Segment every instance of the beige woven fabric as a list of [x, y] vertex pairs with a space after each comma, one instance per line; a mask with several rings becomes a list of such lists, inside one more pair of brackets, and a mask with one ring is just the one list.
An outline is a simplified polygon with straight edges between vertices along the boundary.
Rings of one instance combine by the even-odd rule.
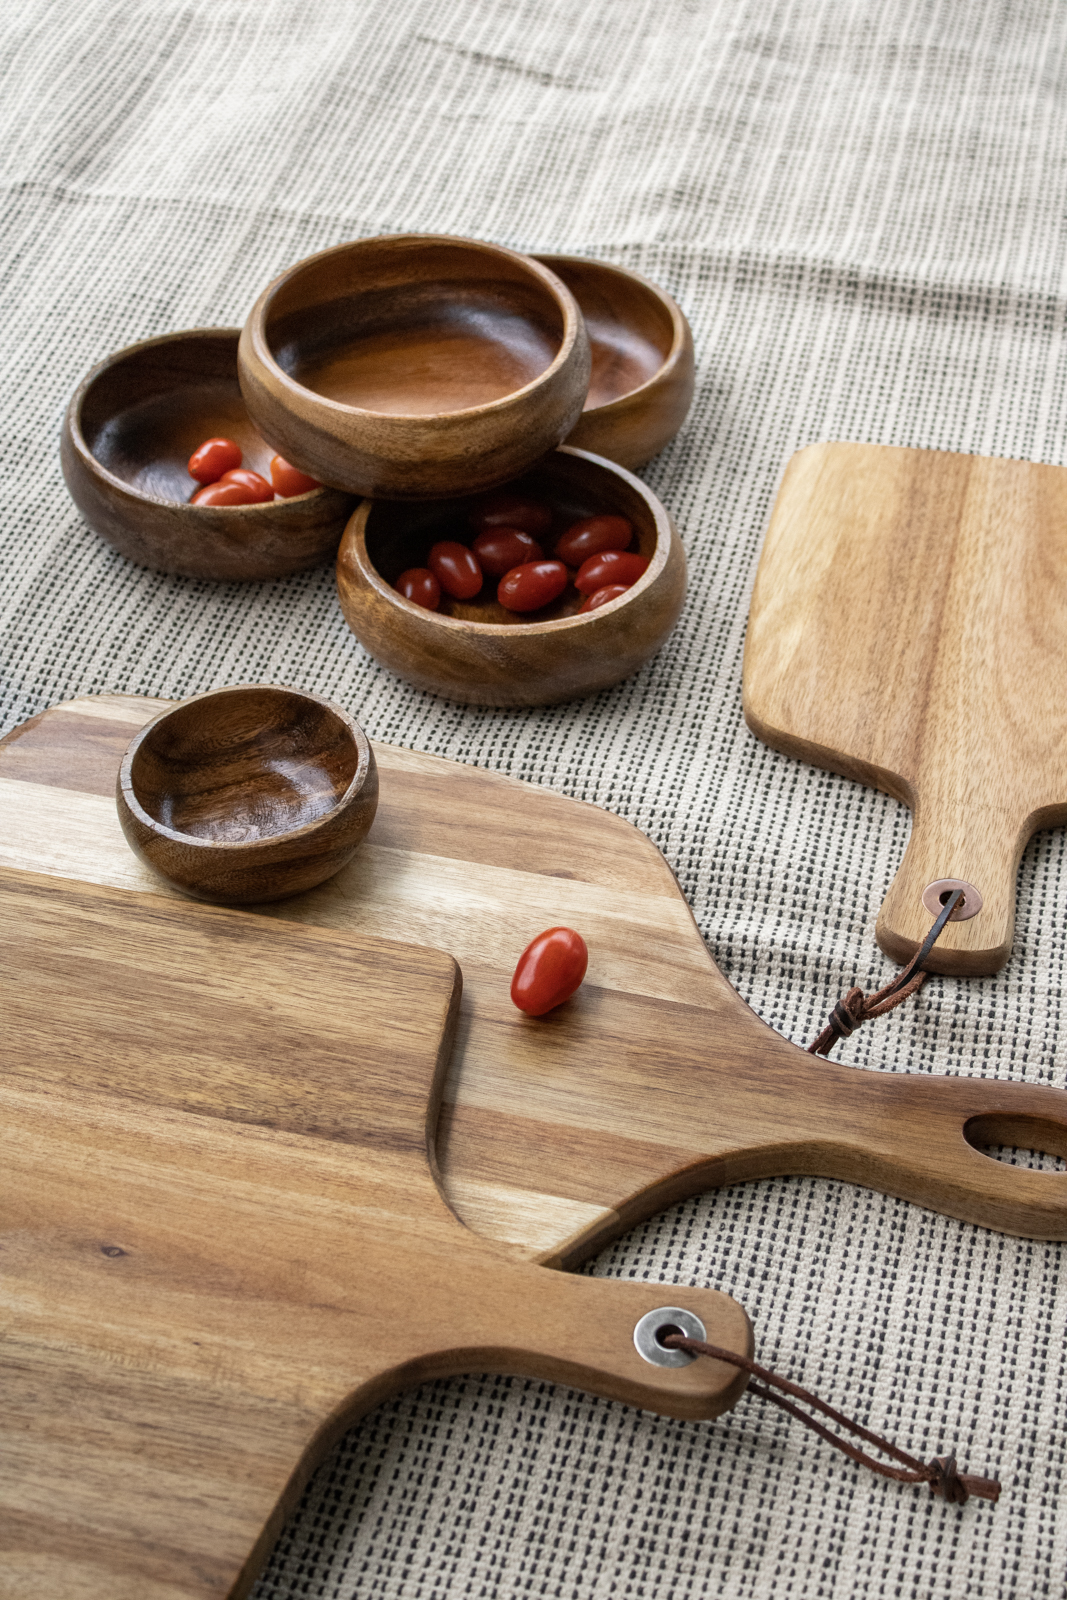
[[[884, 983], [891, 970], [873, 944], [873, 917], [903, 851], [909, 818], [896, 802], [767, 752], [743, 727], [738, 685], [747, 602], [763, 529], [784, 461], [800, 445], [830, 437], [1064, 461], [1067, 11], [1046, 0], [350, 0], [21, 0], [3, 10], [3, 309], [0, 705], [5, 728], [63, 697], [107, 690], [174, 696], [253, 677], [292, 682], [339, 698], [375, 736], [544, 782], [624, 814], [652, 835], [677, 872], [715, 956], [747, 999], [780, 1031], [806, 1042], [844, 987]], [[136, 570], [89, 533], [64, 493], [55, 446], [64, 401], [90, 364], [127, 342], [186, 326], [240, 323], [260, 287], [288, 262], [346, 237], [410, 229], [476, 234], [528, 249], [596, 253], [665, 283], [691, 316], [698, 352], [698, 394], [686, 428], [646, 475], [676, 515], [690, 559], [690, 598], [675, 635], [632, 681], [587, 702], [518, 714], [458, 708], [418, 693], [371, 663], [342, 624], [328, 570], [271, 585], [210, 585]], [[1007, 1488], [999, 1506], [952, 1507], [867, 1476], [751, 1400], [716, 1424], [678, 1424], [530, 1381], [472, 1378], [428, 1385], [363, 1421], [318, 1473], [256, 1589], [257, 1600], [534, 1596], [678, 1600], [714, 1596], [1060, 1597], [1065, 1591], [1065, 1249], [1006, 1238], [841, 1184], [799, 1179], [752, 1184], [685, 1204], [620, 1241], [591, 1271], [723, 1287], [750, 1309], [762, 1358], [921, 1454], [954, 1447], [972, 1471], [999, 1470]], [[837, 1053], [866, 1067], [1064, 1081], [1060, 1020], [1067, 953], [1064, 834], [1037, 838], [1022, 863], [1017, 951], [1003, 974], [980, 982], [933, 979], [905, 1010], [865, 1029]]]

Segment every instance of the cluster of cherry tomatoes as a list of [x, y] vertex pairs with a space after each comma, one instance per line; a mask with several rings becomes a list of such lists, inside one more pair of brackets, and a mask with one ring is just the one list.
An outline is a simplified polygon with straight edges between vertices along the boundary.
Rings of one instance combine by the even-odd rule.
[[397, 579], [394, 587], [407, 599], [430, 610], [438, 610], [443, 592], [458, 600], [471, 600], [482, 592], [486, 578], [498, 579], [496, 599], [505, 609], [518, 613], [537, 611], [557, 600], [571, 581], [582, 596], [581, 613], [594, 610], [623, 594], [647, 570], [649, 558], [630, 552], [634, 531], [628, 519], [608, 514], [586, 517], [572, 524], [556, 541], [551, 555], [546, 559], [544, 546], [553, 524], [553, 511], [544, 503], [505, 490], [485, 498], [468, 517], [475, 536], [469, 545], [456, 540], [440, 540], [429, 549], [426, 566], [406, 569]]
[[190, 504], [204, 506], [239, 506], [273, 501], [275, 497], [290, 498], [321, 486], [317, 481], [295, 468], [278, 454], [273, 457], [270, 466], [271, 482], [250, 469], [242, 468], [242, 452], [236, 441], [217, 436], [202, 443], [189, 459], [188, 472], [202, 487], [193, 493]]

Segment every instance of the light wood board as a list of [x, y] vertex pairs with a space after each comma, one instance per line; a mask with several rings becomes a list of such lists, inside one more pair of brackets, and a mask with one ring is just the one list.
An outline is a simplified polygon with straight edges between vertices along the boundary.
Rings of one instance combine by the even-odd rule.
[[[677, 1199], [725, 1183], [782, 1173], [814, 1173], [862, 1184], [992, 1227], [1033, 1237], [1067, 1238], [1067, 1175], [1023, 1169], [995, 1161], [968, 1142], [1024, 1144], [1067, 1155], [1067, 1094], [1050, 1088], [994, 1080], [871, 1072], [812, 1057], [777, 1035], [742, 1002], [711, 960], [677, 884], [658, 850], [622, 819], [543, 789], [428, 756], [376, 743], [382, 795], [372, 832], [342, 874], [309, 894], [252, 915], [428, 944], [455, 956], [464, 974], [463, 999], [439, 1126], [437, 1152], [447, 1199], [473, 1229], [545, 1264], [574, 1265], [632, 1224]], [[167, 703], [105, 696], [56, 707], [0, 744], [0, 863], [158, 894], [161, 885], [131, 854], [119, 830], [112, 793], [121, 754], [134, 730]], [[589, 976], [573, 1002], [542, 1020], [524, 1018], [510, 1005], [509, 985], [515, 959], [534, 934], [559, 922], [579, 929], [590, 947]]]
[[472, 1370], [526, 1373], [676, 1416], [716, 1416], [743, 1392], [745, 1375], [718, 1361], [667, 1369], [644, 1361], [632, 1342], [636, 1320], [659, 1307], [681, 1305], [703, 1319], [713, 1341], [748, 1355], [752, 1336], [743, 1308], [719, 1292], [571, 1276], [536, 1266], [468, 1231], [450, 1211], [435, 1185], [429, 1143], [459, 1007], [457, 965], [438, 950], [0, 869], [0, 1001], [5, 1031], [0, 1118], [4, 1338], [0, 1346], [0, 1593], [23, 1600], [212, 1600], [245, 1594], [287, 1510], [321, 1453], [353, 1419], [397, 1390], [431, 1377]]
[[921, 899], [927, 884], [959, 877], [979, 889], [984, 904], [976, 916], [949, 924], [930, 958], [931, 970], [971, 976], [997, 971], [1011, 955], [1018, 861], [1033, 832], [1067, 823], [1067, 700], [1062, 685], [1067, 636], [1067, 469], [1031, 463], [881, 446], [833, 443], [810, 446], [794, 455], [786, 470], [767, 533], [752, 601], [744, 668], [745, 713], [753, 732], [777, 749], [884, 790], [909, 805], [915, 816], [906, 854], [881, 908], [876, 934], [884, 951], [903, 963], [914, 953], [933, 920]]

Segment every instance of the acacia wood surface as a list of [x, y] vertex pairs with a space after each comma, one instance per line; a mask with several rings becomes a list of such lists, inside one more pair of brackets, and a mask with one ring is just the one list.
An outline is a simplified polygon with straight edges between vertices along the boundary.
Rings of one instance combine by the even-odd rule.
[[583, 321], [571, 294], [556, 276], [531, 258], [482, 241], [431, 235], [396, 235], [341, 244], [298, 263], [269, 285], [257, 301], [242, 333], [238, 361], [242, 393], [259, 429], [287, 459], [320, 481], [363, 495], [393, 499], [420, 499], [487, 489], [515, 477], [565, 438], [581, 413], [589, 383], [591, 355]]
[[240, 444], [246, 466], [268, 478], [272, 450], [256, 430], [241, 396], [237, 375], [238, 329], [197, 329], [143, 342], [109, 356], [89, 373], [70, 401], [61, 432], [61, 464], [69, 492], [89, 525], [122, 554], [140, 565], [178, 575], [219, 580], [280, 578], [328, 562], [334, 555], [354, 500], [338, 489], [322, 488], [288, 500], [238, 507], [193, 506], [187, 502], [198, 486], [187, 472], [188, 457], [209, 437], [224, 436]]
[[681, 428], [692, 401], [695, 379], [693, 339], [689, 323], [673, 298], [655, 283], [625, 268], [584, 257], [546, 255], [534, 257], [549, 268], [567, 285], [582, 313], [590, 343], [592, 368], [584, 409], [566, 442], [632, 469], [645, 465]]
[[[994, 1160], [969, 1143], [1017, 1142], [1067, 1156], [1067, 1094], [1050, 1088], [998, 1080], [871, 1072], [815, 1058], [778, 1036], [746, 1006], [712, 962], [666, 861], [645, 837], [620, 818], [537, 787], [414, 752], [375, 743], [382, 791], [375, 826], [347, 868], [317, 890], [254, 914], [427, 944], [454, 954], [464, 973], [463, 999], [436, 1144], [444, 1191], [458, 1214], [474, 1229], [544, 1263], [572, 1265], [667, 1203], [717, 1185], [781, 1173], [816, 1173], [865, 1185], [993, 1228], [1041, 1238], [1067, 1238], [1067, 1174], [1024, 1169]], [[111, 798], [121, 755], [137, 728], [169, 702], [101, 696], [50, 709], [0, 743], [0, 864], [157, 893], [160, 883], [124, 845]], [[542, 1020], [523, 1018], [508, 999], [513, 963], [533, 935], [560, 922], [579, 929], [590, 948], [589, 976], [574, 1000]]]
[[743, 1392], [744, 1375], [720, 1362], [667, 1370], [644, 1362], [633, 1346], [634, 1323], [657, 1306], [680, 1304], [704, 1320], [714, 1341], [747, 1355], [752, 1337], [743, 1308], [720, 1292], [572, 1277], [536, 1266], [468, 1231], [448, 1208], [435, 1183], [429, 1145], [458, 1011], [460, 976], [452, 957], [431, 949], [6, 869], [0, 870], [0, 981], [6, 1038], [0, 1085], [0, 1177], [4, 1222], [4, 1339], [1, 1346], [0, 1594], [55, 1600], [202, 1600], [245, 1593], [303, 1481], [342, 1428], [399, 1389], [432, 1377], [472, 1370], [526, 1373], [676, 1416], [716, 1416]]
[[897, 961], [910, 960], [933, 920], [921, 893], [937, 879], [958, 878], [975, 885], [984, 900], [979, 914], [947, 925], [927, 964], [934, 970], [969, 976], [996, 971], [1009, 959], [1013, 935], [1017, 871], [1022, 852], [1033, 832], [1067, 822], [1067, 704], [1060, 681], [1067, 637], [1067, 469], [1031, 463], [881, 446], [832, 443], [802, 449], [787, 466], [768, 530], [752, 602], [744, 669], [745, 713], [753, 732], [777, 749], [884, 790], [912, 807], [914, 825], [904, 858], [880, 910], [876, 937]]
[[445, 600], [436, 613], [407, 600], [392, 586], [404, 569], [425, 565], [430, 545], [440, 539], [469, 541], [474, 537], [467, 519], [476, 499], [467, 497], [419, 503], [364, 501], [347, 524], [336, 568], [339, 601], [347, 622], [367, 650], [391, 670], [422, 688], [459, 702], [503, 706], [550, 704], [594, 693], [631, 675], [661, 647], [677, 620], [685, 598], [686, 564], [682, 544], [666, 508], [643, 482], [614, 463], [567, 446], [552, 452], [509, 487], [551, 506], [556, 523], [547, 545], [578, 518], [605, 512], [625, 517], [634, 528], [633, 550], [649, 558], [649, 569], [622, 596], [591, 613], [577, 614], [583, 597], [570, 585], [556, 603], [523, 618], [497, 604], [491, 579], [474, 601]]
[[316, 695], [280, 686], [254, 684], [210, 691], [164, 711], [134, 736], [122, 761], [115, 790], [119, 820], [129, 846], [151, 867], [193, 897], [218, 904], [261, 903], [310, 889], [333, 875], [348, 861], [370, 828], [377, 807], [378, 781], [374, 755], [363, 731], [343, 709]]

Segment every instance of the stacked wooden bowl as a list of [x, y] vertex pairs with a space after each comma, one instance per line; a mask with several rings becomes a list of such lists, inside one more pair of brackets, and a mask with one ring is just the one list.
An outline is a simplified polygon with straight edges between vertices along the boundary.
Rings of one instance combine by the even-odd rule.
[[[168, 573], [219, 580], [281, 578], [338, 557], [338, 589], [345, 618], [365, 647], [388, 667], [422, 687], [456, 700], [495, 705], [539, 704], [595, 692], [629, 675], [661, 646], [684, 600], [686, 561], [665, 507], [632, 472], [660, 450], [681, 426], [693, 393], [693, 344], [687, 322], [669, 295], [634, 273], [580, 257], [531, 257], [485, 242], [441, 236], [400, 235], [343, 244], [296, 264], [262, 291], [243, 330], [199, 329], [145, 342], [106, 358], [79, 385], [64, 420], [61, 454], [68, 489], [90, 525], [130, 560]], [[463, 615], [432, 612], [405, 599], [394, 586], [400, 552], [446, 536], [479, 493], [516, 482], [550, 507], [558, 532], [572, 519], [602, 512], [627, 516], [649, 568], [623, 595], [587, 615], [568, 607], [508, 618], [492, 605]], [[239, 507], [193, 505], [187, 457], [212, 434], [236, 439], [249, 466], [262, 471], [275, 451], [323, 485], [295, 498]]]

